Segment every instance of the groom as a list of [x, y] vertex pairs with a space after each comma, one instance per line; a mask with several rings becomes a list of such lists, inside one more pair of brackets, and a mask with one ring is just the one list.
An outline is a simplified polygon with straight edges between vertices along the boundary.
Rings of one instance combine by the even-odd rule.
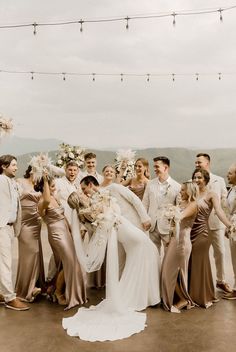
[[15, 157], [11, 155], [2, 155], [0, 158], [0, 304], [5, 304], [5, 307], [18, 311], [26, 310], [30, 308], [18, 299], [14, 291], [12, 279], [12, 251], [14, 235], [19, 235], [21, 224], [21, 211], [18, 193], [16, 183], [14, 179], [17, 169], [17, 161]]

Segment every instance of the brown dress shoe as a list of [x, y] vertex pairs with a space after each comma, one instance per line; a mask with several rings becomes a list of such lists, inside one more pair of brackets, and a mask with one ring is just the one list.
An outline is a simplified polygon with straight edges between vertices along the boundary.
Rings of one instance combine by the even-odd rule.
[[18, 299], [19, 298], [16, 298], [11, 301], [5, 303], [6, 308], [13, 309], [11, 310], [22, 311], [27, 310], [31, 307], [29, 307]]
[[230, 287], [228, 283], [223, 283], [225, 282], [219, 283], [219, 281], [216, 285], [217, 288], [225, 292], [226, 293], [232, 293], [232, 289]]
[[236, 300], [236, 292], [234, 289], [233, 292], [229, 293], [223, 295], [222, 298], [229, 300]]

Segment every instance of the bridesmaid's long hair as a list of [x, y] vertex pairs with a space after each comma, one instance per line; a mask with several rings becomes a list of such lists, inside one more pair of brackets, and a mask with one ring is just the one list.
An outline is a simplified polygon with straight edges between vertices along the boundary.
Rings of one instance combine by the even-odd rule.
[[187, 182], [183, 182], [183, 185], [187, 186], [186, 187], [186, 192], [188, 196], [188, 202], [195, 201], [198, 197], [199, 192], [198, 189], [197, 185], [195, 184], [191, 181], [185, 181]]
[[[34, 190], [37, 192], [39, 192], [43, 193], [44, 185], [44, 181], [43, 176], [39, 181], [38, 180], [34, 186]], [[50, 176], [48, 176], [48, 181], [49, 187], [52, 182], [53, 180], [54, 182], [54, 177]]]
[[148, 160], [142, 157], [138, 158], [135, 162], [135, 166], [136, 164], [139, 160], [146, 169], [144, 173], [144, 176], [149, 179], [150, 179], [150, 173], [149, 164]]
[[32, 166], [30, 165], [29, 165], [25, 172], [25, 173], [23, 177], [26, 179], [30, 178], [32, 170]]

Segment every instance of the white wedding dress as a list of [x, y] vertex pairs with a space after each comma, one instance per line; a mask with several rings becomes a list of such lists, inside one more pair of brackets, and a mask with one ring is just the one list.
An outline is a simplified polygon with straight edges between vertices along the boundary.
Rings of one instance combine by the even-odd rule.
[[[146, 314], [138, 312], [151, 305], [157, 305], [160, 301], [159, 276], [159, 255], [156, 247], [144, 232], [133, 225], [126, 219], [120, 215], [116, 203], [116, 208], [109, 208], [106, 214], [106, 218], [96, 230], [88, 244], [83, 243], [80, 235], [78, 231], [78, 219], [76, 211], [73, 212], [72, 231], [77, 255], [80, 262], [87, 272], [98, 270], [102, 263], [107, 249], [106, 298], [96, 306], [92, 306], [88, 308], [79, 308], [78, 312], [72, 317], [68, 318], [64, 318], [62, 324], [68, 335], [73, 336], [77, 336], [86, 341], [101, 341], [123, 339], [141, 331], [146, 327]], [[123, 244], [126, 254], [126, 261], [123, 273], [119, 281], [118, 258], [118, 241]]]

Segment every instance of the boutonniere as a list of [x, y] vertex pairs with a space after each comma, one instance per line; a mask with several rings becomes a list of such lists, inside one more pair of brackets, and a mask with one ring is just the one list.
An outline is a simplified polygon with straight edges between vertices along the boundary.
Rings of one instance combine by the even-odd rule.
[[169, 191], [171, 187], [171, 186], [169, 183], [166, 188], [166, 190], [164, 194], [164, 196], [167, 196]]

